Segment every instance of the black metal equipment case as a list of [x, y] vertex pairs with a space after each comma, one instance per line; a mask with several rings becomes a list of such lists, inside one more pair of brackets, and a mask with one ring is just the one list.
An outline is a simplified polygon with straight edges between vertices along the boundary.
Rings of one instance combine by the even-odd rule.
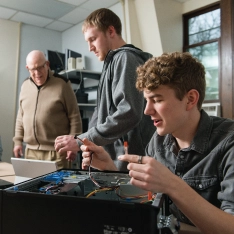
[[143, 234], [172, 233], [169, 227], [164, 228], [159, 231], [157, 223], [159, 219], [160, 207], [155, 206], [151, 202], [147, 200], [147, 192], [139, 189], [129, 184], [129, 175], [123, 172], [92, 172], [91, 175], [88, 171], [76, 170], [60, 170], [13, 186], [0, 191], [0, 234], [37, 234], [42, 233], [71, 234], [75, 233], [82, 234]]

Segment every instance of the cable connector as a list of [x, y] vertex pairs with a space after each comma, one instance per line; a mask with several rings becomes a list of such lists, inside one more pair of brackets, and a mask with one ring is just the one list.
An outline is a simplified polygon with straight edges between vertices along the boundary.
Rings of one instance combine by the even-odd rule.
[[172, 233], [170, 234], [178, 234], [178, 232], [180, 228], [180, 224], [177, 220], [173, 215], [165, 216], [161, 215], [160, 214], [159, 219], [157, 226], [158, 224], [158, 229], [164, 230], [166, 229], [167, 231], [164, 233], [168, 233], [168, 230]]

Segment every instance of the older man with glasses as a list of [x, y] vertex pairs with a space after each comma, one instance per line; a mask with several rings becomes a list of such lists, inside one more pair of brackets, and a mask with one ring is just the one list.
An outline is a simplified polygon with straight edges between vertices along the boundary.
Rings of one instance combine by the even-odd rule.
[[14, 141], [14, 150], [13, 150], [15, 157], [23, 157], [23, 143], [26, 143], [26, 148], [24, 153], [24, 157], [30, 159], [56, 161], [59, 168], [70, 168], [70, 160], [74, 160], [76, 157], [76, 152], [69, 151], [66, 153], [57, 153], [54, 148], [54, 140], [58, 135], [71, 134], [80, 134], [82, 131], [82, 124], [79, 110], [74, 92], [68, 79], [52, 72], [49, 67], [49, 61], [47, 61], [43, 52], [35, 50], [29, 53], [26, 59], [26, 66], [30, 76], [22, 83], [19, 101], [19, 108], [16, 121]]

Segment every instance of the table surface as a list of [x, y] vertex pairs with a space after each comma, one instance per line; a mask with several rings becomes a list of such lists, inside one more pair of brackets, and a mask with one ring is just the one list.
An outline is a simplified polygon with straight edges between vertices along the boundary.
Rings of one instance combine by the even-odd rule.
[[14, 169], [13, 168], [12, 164], [5, 162], [0, 162], [0, 179], [1, 179], [14, 183], [15, 177]]

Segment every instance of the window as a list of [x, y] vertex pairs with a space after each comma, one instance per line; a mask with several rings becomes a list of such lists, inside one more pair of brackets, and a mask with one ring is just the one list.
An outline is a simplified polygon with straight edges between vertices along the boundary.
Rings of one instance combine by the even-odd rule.
[[190, 52], [193, 56], [200, 60], [205, 67], [206, 71], [206, 92], [205, 101], [216, 101], [220, 99], [219, 97], [220, 93], [219, 89], [220, 85], [219, 78], [219, 40], [221, 36], [221, 28], [220, 30], [221, 22], [220, 9], [219, 5], [215, 5], [208, 8], [191, 13], [183, 15], [184, 25], [184, 51]]

